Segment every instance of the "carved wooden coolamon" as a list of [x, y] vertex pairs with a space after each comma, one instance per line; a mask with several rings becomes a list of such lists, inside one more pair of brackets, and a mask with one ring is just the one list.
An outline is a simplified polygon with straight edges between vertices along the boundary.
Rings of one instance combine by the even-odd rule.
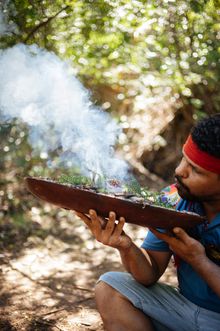
[[81, 188], [68, 184], [61, 184], [51, 180], [41, 178], [27, 177], [25, 180], [27, 188], [35, 197], [62, 208], [73, 210], [88, 214], [89, 209], [95, 209], [99, 215], [107, 218], [109, 214], [109, 211], [115, 211], [117, 218], [122, 216], [125, 217], [126, 222], [139, 225], [145, 227], [171, 229], [175, 227], [189, 228], [205, 221], [202, 217], [194, 213], [188, 212], [180, 212], [173, 209], [157, 206], [150, 203], [141, 203], [130, 200], [123, 197], [114, 196], [114, 194], [108, 194], [98, 193], [92, 190]]

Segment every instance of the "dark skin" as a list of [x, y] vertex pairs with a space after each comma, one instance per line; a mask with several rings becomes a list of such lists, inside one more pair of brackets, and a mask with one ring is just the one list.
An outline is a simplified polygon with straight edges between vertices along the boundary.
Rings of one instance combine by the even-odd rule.
[[[132, 240], [123, 230], [125, 220], [122, 216], [117, 223], [117, 217], [114, 212], [110, 212], [108, 222], [99, 217], [94, 210], [90, 210], [88, 215], [76, 213], [85, 223], [99, 242], [117, 249], [121, 256], [122, 262], [127, 271], [139, 282], [147, 286], [157, 282], [166, 269], [171, 256], [171, 252], [161, 252], [149, 250], [145, 250], [136, 246]], [[220, 211], [220, 175], [208, 171], [195, 164], [184, 154], [183, 159], [175, 170], [175, 174], [177, 179], [177, 188], [179, 193], [182, 198], [200, 201], [203, 205], [208, 221], [211, 223], [214, 218]], [[97, 293], [96, 297], [98, 309], [104, 322], [104, 325], [107, 331], [123, 330], [138, 331], [142, 330], [149, 331], [155, 330], [150, 319], [145, 315], [136, 309], [107, 284], [100, 282], [97, 287]], [[220, 268], [207, 257], [203, 245], [198, 241], [187, 234], [183, 229], [176, 227], [171, 232], [161, 233], [154, 229], [150, 229], [157, 237], [165, 241], [173, 252], [193, 267], [196, 272], [204, 279], [212, 290], [220, 297]], [[110, 302], [111, 297], [111, 309], [105, 310], [106, 303]], [[129, 321], [124, 317], [123, 311], [129, 312], [127, 315], [131, 317]], [[106, 300], [104, 297], [106, 292]], [[113, 309], [117, 306], [117, 310]]]
[[88, 216], [80, 213], [76, 213], [85, 223], [89, 228], [96, 240], [103, 244], [117, 249], [121, 256], [122, 262], [128, 272], [132, 273], [132, 274], [136, 280], [146, 285], [151, 284], [158, 280], [165, 270], [169, 261], [171, 254], [167, 252], [147, 251], [136, 246], [132, 240], [123, 230], [125, 220], [122, 216], [117, 223], [115, 212], [110, 212], [108, 221], [105, 220], [98, 216], [95, 210], [90, 210]]
[[[171, 250], [177, 254], [181, 259], [185, 261], [193, 267], [207, 283], [218, 296], [220, 296], [220, 280], [219, 278], [220, 268], [207, 257], [206, 255], [204, 246], [198, 241], [189, 236], [183, 229], [177, 227], [173, 229], [174, 236], [167, 233], [161, 233], [154, 229], [150, 229], [158, 238], [167, 242]], [[176, 175], [180, 177], [183, 184], [188, 189], [186, 195], [190, 195], [194, 197], [194, 199], [199, 198], [197, 200], [201, 201], [206, 212], [207, 217], [210, 223], [217, 214], [220, 213], [220, 182], [219, 175], [208, 171], [200, 167], [194, 163], [185, 155], [183, 155], [183, 159], [176, 169]], [[179, 185], [179, 192], [185, 199], [184, 190]]]
[[188, 235], [183, 229], [177, 227], [172, 230], [175, 236], [171, 236], [167, 234], [158, 232], [154, 229], [150, 229], [158, 238], [165, 241], [169, 245], [170, 249], [174, 252], [183, 260], [192, 266], [197, 273], [202, 277], [213, 291], [220, 297], [220, 280], [219, 276], [220, 272], [220, 267], [211, 261], [206, 255], [204, 246], [199, 242]]
[[[146, 285], [156, 282], [165, 270], [168, 264], [170, 258], [170, 254], [166, 252], [147, 251], [136, 246], [131, 239], [123, 230], [125, 220], [122, 216], [116, 223], [116, 215], [113, 211], [109, 213], [109, 221], [107, 223], [102, 218], [98, 216], [94, 210], [90, 210], [88, 215], [76, 213], [85, 223], [90, 229], [96, 239], [100, 242], [104, 244], [118, 249], [121, 255], [122, 261], [126, 269], [133, 274], [134, 278]], [[184, 154], [183, 158], [174, 173], [181, 181], [177, 186], [179, 193], [183, 198], [189, 195], [195, 197], [202, 202], [208, 218], [209, 222], [220, 212], [220, 182], [219, 175], [208, 171], [195, 164]], [[167, 242], [173, 252], [174, 252], [183, 260], [190, 264], [205, 280], [213, 290], [220, 296], [220, 283], [219, 276], [220, 268], [207, 258], [203, 245], [198, 241], [187, 234], [183, 229], [177, 227], [173, 229], [173, 234], [159, 232], [155, 229], [150, 229], [157, 237]], [[145, 268], [143, 268], [143, 261], [145, 261]], [[185, 186], [181, 187], [181, 183]]]

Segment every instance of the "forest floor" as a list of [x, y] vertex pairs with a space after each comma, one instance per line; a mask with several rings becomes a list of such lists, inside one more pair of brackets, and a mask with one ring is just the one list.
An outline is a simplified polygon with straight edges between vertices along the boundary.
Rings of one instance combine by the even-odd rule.
[[[116, 271], [123, 270], [117, 250], [104, 246], [94, 240], [84, 223], [75, 217], [73, 213], [57, 209], [49, 205], [45, 207], [50, 212], [42, 216], [38, 208], [32, 208], [32, 219], [34, 227], [29, 235], [22, 239], [22, 234], [26, 231], [15, 230], [8, 221], [0, 230], [1, 239], [8, 239], [9, 247], [2, 246], [0, 254], [0, 331], [34, 331], [82, 331], [91, 330], [102, 331], [103, 327], [100, 317], [96, 309], [94, 299], [94, 288], [96, 281], [102, 273], [112, 270]], [[126, 231], [139, 246], [146, 234], [146, 228], [126, 224]], [[161, 280], [170, 284], [176, 284], [175, 271], [172, 263]]]

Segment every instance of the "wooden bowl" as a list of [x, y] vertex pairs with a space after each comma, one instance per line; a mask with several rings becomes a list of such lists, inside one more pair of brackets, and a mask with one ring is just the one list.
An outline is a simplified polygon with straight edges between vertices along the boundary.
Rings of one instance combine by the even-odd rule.
[[69, 184], [62, 184], [46, 179], [31, 177], [26, 177], [25, 180], [27, 189], [36, 197], [62, 208], [88, 214], [89, 209], [95, 209], [99, 215], [106, 218], [108, 217], [110, 211], [115, 211], [118, 219], [121, 216], [125, 217], [126, 222], [139, 225], [145, 227], [171, 229], [175, 227], [189, 228], [194, 226], [203, 222], [204, 218], [194, 213], [188, 212], [180, 212], [173, 209], [152, 205], [154, 204], [142, 203], [136, 202], [128, 199], [108, 194], [97, 193], [91, 190], [79, 188]]

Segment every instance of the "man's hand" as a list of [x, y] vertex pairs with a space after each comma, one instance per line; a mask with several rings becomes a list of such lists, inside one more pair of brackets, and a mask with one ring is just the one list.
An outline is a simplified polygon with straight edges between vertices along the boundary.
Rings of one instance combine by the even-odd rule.
[[182, 228], [176, 227], [173, 230], [174, 237], [171, 233], [162, 233], [154, 229], [150, 228], [150, 231], [156, 235], [159, 239], [163, 240], [168, 244], [170, 249], [183, 260], [193, 266], [196, 263], [201, 263], [204, 259], [205, 258], [206, 259], [205, 249], [203, 245], [198, 241], [188, 235]]
[[132, 242], [131, 238], [124, 233], [123, 228], [125, 221], [124, 217], [121, 217], [117, 223], [116, 219], [116, 215], [114, 211], [109, 212], [109, 216], [108, 220], [104, 219], [97, 215], [96, 210], [89, 210], [89, 216], [78, 212], [75, 212], [78, 217], [80, 217], [89, 228], [92, 233], [97, 240], [105, 245], [113, 247], [119, 249], [127, 249], [131, 247]]

